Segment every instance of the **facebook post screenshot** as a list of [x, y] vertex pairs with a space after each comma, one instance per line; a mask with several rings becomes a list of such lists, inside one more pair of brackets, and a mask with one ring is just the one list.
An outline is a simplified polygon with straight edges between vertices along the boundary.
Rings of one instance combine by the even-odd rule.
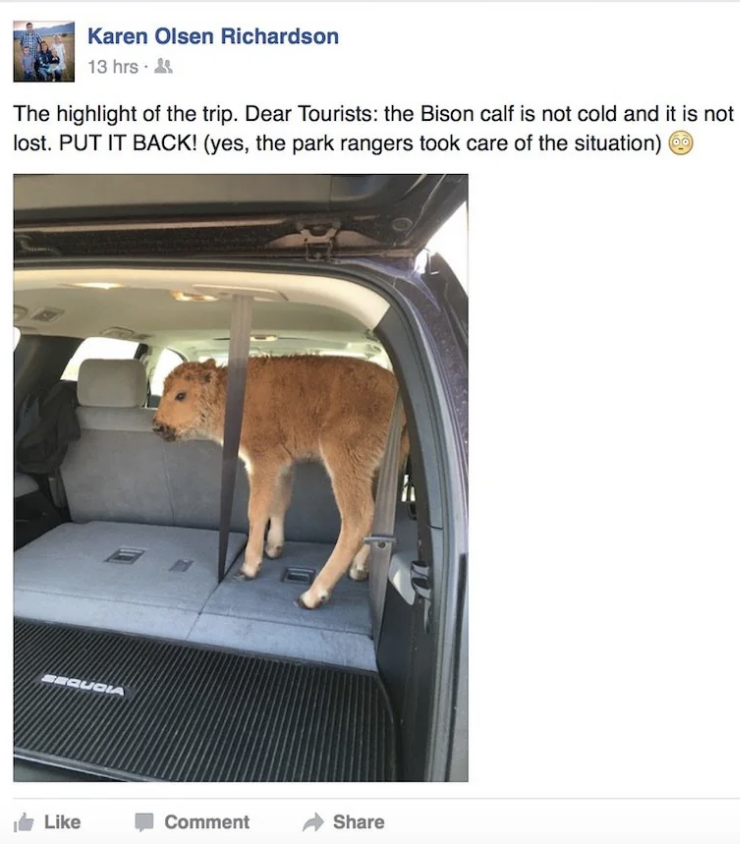
[[496, 844], [729, 844], [740, 841], [740, 151], [738, 76], [739, 1], [603, 0], [116, 2], [6, 0], [3, 4], [1, 213], [5, 324], [12, 341], [13, 408], [5, 411], [6, 545], [2, 607], [3, 840], [62, 842], [492, 842]]

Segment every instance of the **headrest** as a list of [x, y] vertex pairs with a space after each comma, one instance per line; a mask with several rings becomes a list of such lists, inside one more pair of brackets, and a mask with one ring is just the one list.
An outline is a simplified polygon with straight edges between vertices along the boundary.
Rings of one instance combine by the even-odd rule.
[[87, 359], [82, 362], [79, 369], [77, 388], [77, 395], [80, 405], [86, 407], [128, 408], [143, 407], [146, 401], [147, 387], [146, 371], [140, 360], [120, 360]]

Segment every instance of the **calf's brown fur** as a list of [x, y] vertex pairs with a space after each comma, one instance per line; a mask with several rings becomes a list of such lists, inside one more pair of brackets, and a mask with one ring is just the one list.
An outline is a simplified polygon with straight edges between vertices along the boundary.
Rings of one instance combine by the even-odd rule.
[[[355, 581], [367, 579], [370, 550], [362, 541], [370, 533], [374, 510], [372, 483], [383, 456], [392, 410], [398, 387], [394, 374], [374, 364], [352, 358], [303, 356], [250, 358], [239, 454], [246, 465], [250, 484], [249, 511], [249, 537], [240, 575], [252, 579], [260, 572], [264, 550], [269, 558], [278, 558], [284, 546], [284, 519], [291, 497], [292, 466], [299, 460], [321, 460], [327, 469], [341, 517], [341, 530], [334, 550], [308, 590], [299, 597], [299, 605], [312, 610], [328, 600], [337, 581], [347, 572]], [[168, 440], [206, 437], [223, 444], [228, 369], [210, 360], [203, 363], [188, 362], [177, 366], [166, 379], [153, 430]], [[401, 461], [408, 452], [408, 441], [404, 424], [401, 446]], [[263, 539], [269, 521], [266, 545]]]

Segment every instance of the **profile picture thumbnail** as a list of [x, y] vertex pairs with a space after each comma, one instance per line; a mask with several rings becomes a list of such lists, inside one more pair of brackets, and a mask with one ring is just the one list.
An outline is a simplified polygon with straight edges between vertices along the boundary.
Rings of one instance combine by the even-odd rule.
[[70, 21], [44, 21], [23, 20], [14, 22], [14, 82], [75, 82], [75, 24]]

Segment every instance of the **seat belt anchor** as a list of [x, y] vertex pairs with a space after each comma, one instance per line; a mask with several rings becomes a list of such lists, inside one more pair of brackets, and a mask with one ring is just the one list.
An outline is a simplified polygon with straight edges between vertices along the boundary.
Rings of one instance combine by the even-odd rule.
[[397, 540], [395, 536], [378, 534], [375, 534], [364, 538], [363, 542], [368, 545], [373, 546], [380, 550], [385, 550], [387, 544], [390, 544], [392, 549], [396, 544]]

